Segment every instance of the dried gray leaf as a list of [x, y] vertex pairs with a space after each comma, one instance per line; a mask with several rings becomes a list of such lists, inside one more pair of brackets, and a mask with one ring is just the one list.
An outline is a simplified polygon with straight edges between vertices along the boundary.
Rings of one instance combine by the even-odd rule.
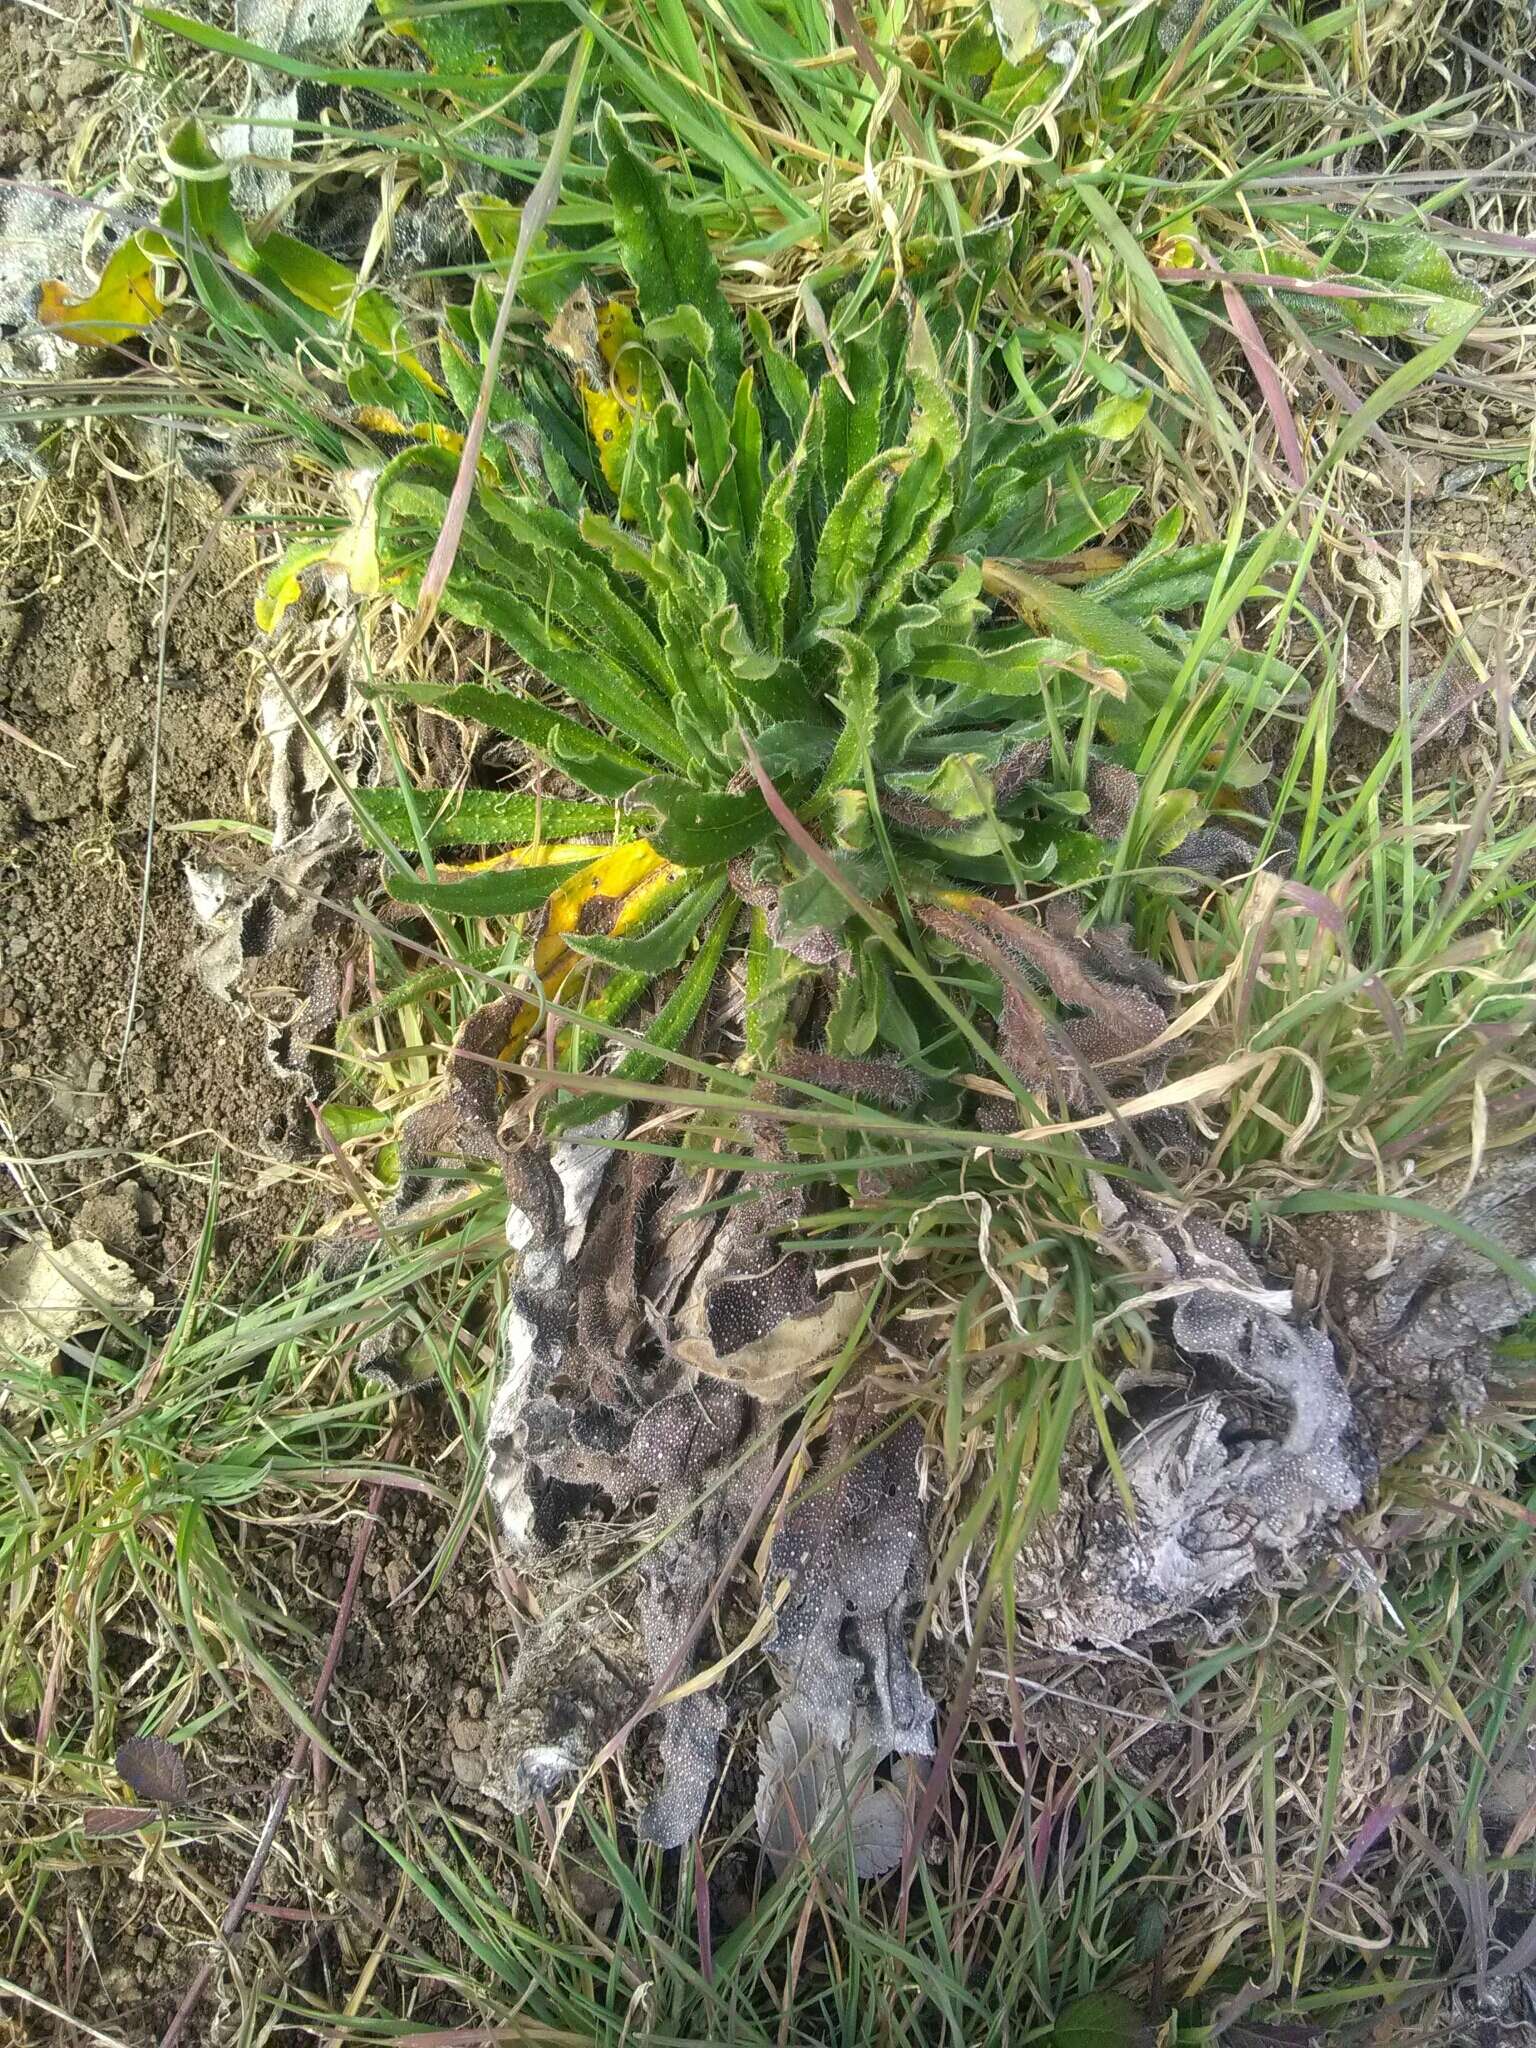
[[32, 185], [0, 185], [0, 465], [16, 465], [41, 478], [50, 470], [39, 444], [48, 422], [6, 415], [30, 413], [36, 406], [26, 387], [62, 376], [80, 357], [76, 344], [38, 323], [39, 292], [46, 281], [59, 281], [76, 299], [89, 293], [105, 252], [150, 219], [149, 209], [124, 207], [112, 198], [87, 201]]
[[[1444, 1225], [1378, 1212], [1330, 1215], [1296, 1231], [1306, 1257], [1331, 1278], [1329, 1297], [1356, 1365], [1358, 1409], [1379, 1462], [1394, 1462], [1429, 1433], [1483, 1406], [1489, 1383], [1499, 1377], [1498, 1341], [1536, 1308], [1536, 1295]], [[1536, 1274], [1536, 1150], [1526, 1147], [1496, 1154], [1469, 1192], [1432, 1186], [1416, 1195], [1427, 1207], [1444, 1211]]]
[[791, 1697], [776, 1708], [766, 1723], [759, 1741], [759, 1780], [754, 1803], [760, 1842], [777, 1875], [811, 1849], [820, 1862], [835, 1870], [850, 1853], [855, 1873], [861, 1880], [882, 1877], [901, 1863], [908, 1835], [906, 1780], [868, 1783], [869, 1757], [845, 1756], [822, 1734], [817, 1732], [803, 1703]]
[[931, 1755], [934, 1707], [906, 1653], [906, 1618], [926, 1568], [917, 1466], [923, 1433], [915, 1420], [862, 1447], [853, 1441], [851, 1419], [837, 1418], [817, 1473], [807, 1482], [772, 1546], [769, 1584], [790, 1583], [766, 1646], [791, 1697], [806, 1713], [814, 1733], [846, 1756], [857, 1728], [876, 1761], [891, 1753]]
[[[240, 119], [217, 130], [219, 152], [230, 166], [232, 198], [239, 211], [253, 216], [271, 213], [286, 200], [292, 180], [286, 167], [294, 152], [295, 124], [300, 112], [298, 85], [282, 74], [255, 65], [249, 66], [247, 95]], [[367, 12], [367, 0], [235, 0], [235, 31], [241, 38], [279, 56], [324, 59], [344, 54], [355, 41]]]
[[1136, 1256], [1172, 1307], [1171, 1336], [1180, 1368], [1177, 1382], [1138, 1400], [1115, 1448], [1136, 1512], [1129, 1517], [1117, 1484], [1081, 1437], [1069, 1448], [1059, 1511], [1019, 1555], [1015, 1583], [1017, 1606], [1039, 1639], [1055, 1644], [1119, 1645], [1205, 1611], [1269, 1573], [1291, 1569], [1333, 1522], [1362, 1499], [1364, 1468], [1352, 1404], [1327, 1335], [1295, 1318], [1289, 1290], [1267, 1287], [1244, 1250], [1212, 1224], [1100, 1185], [1096, 1192], [1107, 1235]]
[[164, 1736], [144, 1735], [126, 1739], [116, 1750], [115, 1769], [138, 1799], [163, 1805], [183, 1805], [188, 1798], [188, 1777], [182, 1752]]
[[613, 1628], [606, 1616], [591, 1611], [538, 1625], [525, 1634], [502, 1698], [490, 1719], [482, 1791], [515, 1814], [566, 1791], [639, 1703], [643, 1681], [639, 1649], [632, 1635]]
[[101, 1327], [111, 1318], [133, 1322], [153, 1308], [154, 1294], [140, 1284], [131, 1269], [96, 1240], [85, 1237], [55, 1248], [45, 1237], [19, 1244], [0, 1261], [0, 1355], [46, 1365], [55, 1358], [61, 1347], [83, 1331]]
[[[578, 1535], [587, 1518], [609, 1519], [648, 1499], [664, 1532], [640, 1562], [635, 1630], [653, 1695], [667, 1692], [694, 1673], [696, 1624], [754, 1515], [774, 1446], [760, 1403], [720, 1378], [702, 1378], [668, 1333], [673, 1308], [720, 1223], [712, 1216], [701, 1232], [695, 1215], [701, 1191], [687, 1179], [680, 1185], [660, 1160], [612, 1150], [626, 1120], [620, 1109], [546, 1154], [535, 1144], [503, 1153], [509, 1192], [508, 1240], [519, 1259], [503, 1324], [502, 1367], [489, 1426], [489, 1486], [507, 1544], [526, 1566], [539, 1567]], [[713, 1690], [702, 1688], [660, 1709], [660, 1780], [639, 1821], [643, 1837], [674, 1847], [696, 1831], [713, 1783], [726, 1709]], [[534, 1715], [517, 1740], [533, 1738], [549, 1765], [552, 1749]]]

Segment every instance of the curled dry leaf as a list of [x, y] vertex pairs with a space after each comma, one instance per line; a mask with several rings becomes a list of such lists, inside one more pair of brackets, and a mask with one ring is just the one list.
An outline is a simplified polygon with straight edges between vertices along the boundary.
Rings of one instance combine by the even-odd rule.
[[754, 1810], [761, 1844], [777, 1875], [809, 1850], [835, 1871], [849, 1854], [857, 1877], [875, 1879], [900, 1866], [908, 1834], [907, 1777], [871, 1783], [868, 1758], [846, 1757], [814, 1726], [803, 1703], [791, 1697], [773, 1711], [759, 1741], [759, 1778]]
[[[1173, 1018], [1174, 996], [1161, 974], [1131, 948], [1126, 933], [1116, 926], [1079, 932], [1070, 909], [1058, 909], [1047, 925], [977, 894], [942, 908], [924, 908], [917, 913], [931, 931], [1000, 976], [1004, 997], [997, 1048], [1025, 1089], [1038, 1100], [1074, 1113], [1098, 1107], [1102, 1097], [1131, 1093], [1160, 1079], [1162, 1063], [1147, 1052]], [[1034, 990], [1041, 985], [1056, 1000], [1058, 1014], [1047, 1014]]]
[[861, 1431], [856, 1402], [838, 1406], [817, 1466], [804, 1482], [771, 1548], [769, 1584], [780, 1605], [767, 1647], [786, 1692], [760, 1738], [756, 1816], [765, 1851], [779, 1871], [811, 1844], [830, 1861], [849, 1853], [858, 1877], [878, 1877], [901, 1863], [908, 1836], [907, 1768], [883, 1783], [870, 1776], [888, 1758], [932, 1755], [934, 1708], [907, 1652], [907, 1616], [921, 1594], [927, 1564], [918, 1476], [922, 1429], [912, 1420], [887, 1433]]
[[1211, 1618], [1232, 1595], [1261, 1577], [1294, 1569], [1339, 1516], [1360, 1504], [1368, 1461], [1360, 1446], [1354, 1410], [1327, 1334], [1297, 1319], [1289, 1290], [1268, 1287], [1242, 1248], [1212, 1223], [1130, 1196], [1123, 1200], [1102, 1182], [1096, 1193], [1106, 1233], [1148, 1276], [1148, 1296], [1172, 1302], [1173, 1384], [1123, 1386], [1129, 1415], [1115, 1446], [1134, 1515], [1086, 1432], [1068, 1449], [1058, 1513], [1021, 1552], [1016, 1571], [1017, 1606], [1041, 1640], [1061, 1647], [1081, 1641], [1108, 1647], [1163, 1632], [1197, 1612]]
[[130, 1737], [118, 1746], [114, 1767], [138, 1799], [164, 1805], [183, 1805], [188, 1798], [188, 1777], [184, 1758], [180, 1750], [165, 1737], [156, 1735]]
[[16, 1246], [0, 1263], [0, 1353], [42, 1364], [50, 1364], [62, 1346], [85, 1330], [102, 1327], [110, 1318], [135, 1320], [153, 1308], [152, 1291], [140, 1285], [130, 1268], [94, 1239], [78, 1239], [56, 1248], [42, 1238]]
[[[1402, 1456], [1427, 1434], [1483, 1406], [1489, 1383], [1499, 1376], [1498, 1344], [1503, 1336], [1532, 1313], [1536, 1294], [1459, 1233], [1439, 1223], [1379, 1211], [1329, 1214], [1300, 1220], [1294, 1231], [1304, 1258], [1329, 1280], [1329, 1300], [1353, 1363], [1357, 1409], [1375, 1454], [1383, 1466]], [[1443, 1212], [1474, 1237], [1494, 1246], [1536, 1278], [1536, 1152], [1528, 1147], [1498, 1154], [1468, 1192], [1442, 1182], [1417, 1192], [1425, 1207]]]
[[[671, 1693], [700, 1676], [695, 1626], [757, 1515], [776, 1447], [776, 1403], [844, 1344], [864, 1309], [857, 1294], [822, 1291], [810, 1256], [782, 1242], [799, 1215], [800, 1196], [744, 1186], [723, 1219], [706, 1206], [731, 1177], [693, 1173], [647, 1155], [614, 1152], [626, 1122], [621, 1108], [549, 1149], [533, 1142], [500, 1149], [509, 1194], [508, 1243], [519, 1259], [502, 1328], [502, 1369], [488, 1427], [489, 1487], [507, 1544], [525, 1570], [559, 1573], [594, 1528], [647, 1510], [662, 1533], [641, 1559], [627, 1636], [595, 1620], [578, 1643], [531, 1638], [514, 1676], [511, 1704], [497, 1731], [486, 1789], [516, 1811], [555, 1780], [576, 1774], [634, 1711], [643, 1692]], [[695, 1832], [712, 1785], [727, 1711], [716, 1687], [699, 1683], [660, 1709], [659, 1783], [639, 1822], [645, 1837], [671, 1847]], [[484, 1133], [484, 1110], [460, 1103]]]

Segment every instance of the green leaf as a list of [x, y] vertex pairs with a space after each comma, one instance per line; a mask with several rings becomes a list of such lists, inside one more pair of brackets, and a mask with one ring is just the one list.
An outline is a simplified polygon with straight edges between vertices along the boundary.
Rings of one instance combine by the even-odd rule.
[[756, 402], [752, 369], [744, 369], [737, 385], [731, 418], [730, 437], [734, 455], [733, 474], [739, 511], [739, 530], [743, 546], [750, 549], [757, 535], [763, 495], [763, 431], [761, 415]]
[[[724, 905], [710, 932], [672, 994], [645, 1033], [652, 1050], [626, 1052], [612, 1071], [617, 1081], [648, 1083], [660, 1078], [668, 1065], [667, 1054], [677, 1051], [691, 1031], [713, 987], [739, 907], [734, 898]], [[591, 1106], [584, 1096], [572, 1102], [557, 1104], [546, 1120], [552, 1134], [591, 1115]]]
[[830, 375], [824, 376], [816, 389], [816, 404], [824, 419], [819, 452], [823, 483], [829, 502], [835, 502], [858, 472], [873, 461], [881, 447], [881, 425], [888, 366], [879, 333], [855, 337], [846, 344], [842, 355], [843, 379], [848, 388]]
[[734, 385], [742, 363], [740, 331], [721, 290], [718, 273], [702, 224], [678, 204], [678, 199], [634, 150], [613, 111], [603, 104], [597, 114], [597, 136], [606, 159], [614, 229], [624, 267], [636, 288], [641, 314], [647, 322], [674, 313], [680, 305], [696, 308], [710, 332], [716, 384], [729, 391]]
[[766, 915], [760, 910], [752, 910], [747, 958], [744, 1015], [744, 1032], [748, 1057], [755, 1069], [771, 1071], [790, 1028], [789, 1014], [797, 984], [811, 971], [805, 963], [775, 944], [769, 936]]
[[905, 463], [893, 489], [883, 524], [870, 592], [865, 607], [866, 618], [873, 620], [897, 601], [912, 575], [931, 558], [938, 531], [949, 515], [954, 497], [948, 469], [951, 461], [938, 440], [929, 440]]
[[826, 521], [812, 574], [811, 593], [818, 629], [850, 624], [856, 618], [879, 552], [886, 504], [897, 476], [888, 458], [878, 457], [862, 466], [849, 480]]
[[585, 859], [574, 862], [485, 873], [447, 881], [392, 875], [385, 880], [388, 893], [396, 901], [418, 905], [438, 913], [468, 917], [518, 916], [541, 906], [560, 884], [581, 872], [592, 863]]
[[769, 392], [782, 418], [785, 432], [778, 437], [781, 447], [791, 448], [800, 440], [811, 404], [810, 383], [804, 372], [791, 357], [777, 348], [767, 320], [755, 306], [748, 311], [748, 323]]
[[974, 645], [954, 644], [914, 652], [912, 665], [913, 673], [949, 684], [966, 692], [1000, 696], [1035, 695], [1041, 690], [1041, 659], [1060, 643], [1040, 637], [993, 648], [984, 639]]
[[688, 417], [693, 440], [700, 496], [705, 517], [716, 530], [723, 530], [728, 540], [742, 537], [741, 511], [734, 482], [734, 451], [728, 417], [698, 363], [689, 365], [686, 390]]
[[786, 607], [792, 584], [799, 510], [806, 491], [812, 464], [812, 447], [809, 422], [787, 463], [770, 481], [761, 506], [751, 572], [760, 635], [775, 652], [783, 651]]
[[618, 797], [654, 771], [652, 764], [623, 750], [600, 733], [513, 690], [474, 684], [448, 685], [410, 682], [390, 685], [378, 695], [422, 706], [449, 716], [471, 719], [516, 739], [550, 763], [557, 763], [599, 796]]
[[509, 591], [456, 572], [449, 580], [443, 606], [468, 624], [493, 632], [540, 673], [615, 732], [675, 769], [687, 769], [691, 757], [664, 709], [613, 661], [592, 647], [560, 646], [550, 634], [561, 629], [552, 623], [547, 632], [544, 614]]
[[657, 815], [658, 825], [643, 834], [663, 857], [685, 866], [712, 866], [731, 860], [772, 836], [775, 829], [766, 804], [760, 795], [705, 791], [671, 777], [654, 777], [631, 792], [627, 803], [631, 809], [648, 808]]
[[692, 356], [707, 365], [710, 357], [712, 337], [710, 329], [698, 307], [690, 303], [677, 305], [671, 312], [648, 319], [644, 330], [646, 342], [661, 356], [679, 353]]
[[1012, 563], [990, 562], [987, 566], [989, 587], [1006, 593], [1030, 623], [1045, 625], [1054, 636], [1082, 649], [1124, 674], [1137, 671], [1160, 683], [1172, 682], [1181, 664], [1139, 626], [1095, 599], [1022, 570]]
[[740, 908], [734, 897], [722, 907], [714, 925], [679, 984], [645, 1035], [658, 1052], [628, 1051], [614, 1068], [616, 1079], [650, 1081], [660, 1076], [667, 1064], [664, 1054], [679, 1048], [700, 1014], [719, 969], [721, 959]]
[[681, 964], [705, 920], [729, 886], [724, 876], [692, 887], [688, 878], [679, 879], [679, 901], [646, 930], [618, 938], [570, 933], [567, 942], [572, 950], [609, 966], [650, 976], [669, 971]]
[[907, 438], [917, 447], [935, 446], [939, 450], [942, 468], [958, 461], [963, 444], [964, 432], [920, 305], [914, 305], [906, 363], [914, 394], [913, 415]]
[[[602, 843], [639, 837], [637, 826], [619, 816], [610, 804], [536, 797], [522, 792], [427, 789], [415, 791], [413, 801], [423, 822], [426, 845], [524, 846], [535, 843], [585, 839]], [[405, 795], [397, 789], [354, 790], [352, 799], [363, 816], [397, 845], [408, 847], [416, 844]]]
[[1150, 406], [1152, 393], [1149, 388], [1134, 396], [1108, 396], [1100, 402], [1086, 422], [1087, 432], [1095, 438], [1112, 443], [1130, 439], [1139, 428]]
[[874, 655], [862, 637], [829, 628], [821, 636], [836, 648], [838, 656], [838, 679], [833, 699], [843, 718], [843, 728], [808, 811], [814, 816], [836, 791], [851, 783], [862, 786], [864, 763], [874, 745], [878, 704], [879, 675]]
[[1142, 621], [1207, 601], [1221, 577], [1229, 584], [1239, 581], [1251, 558], [1252, 549], [1239, 549], [1229, 563], [1226, 543], [1216, 542], [1157, 552], [1147, 550], [1126, 566], [1085, 586], [1086, 595], [1110, 605], [1120, 614]]
[[808, 719], [790, 719], [772, 723], [758, 735], [755, 744], [761, 764], [772, 782], [806, 781], [820, 775], [839, 737], [831, 726]]
[[1048, 2048], [1150, 2048], [1153, 2033], [1136, 2006], [1121, 1994], [1109, 1991], [1097, 1991], [1072, 2000], [1058, 2018]]
[[395, 1119], [391, 1112], [368, 1107], [330, 1103], [321, 1112], [325, 1127], [338, 1142], [344, 1143], [357, 1138], [375, 1135], [393, 1126]]

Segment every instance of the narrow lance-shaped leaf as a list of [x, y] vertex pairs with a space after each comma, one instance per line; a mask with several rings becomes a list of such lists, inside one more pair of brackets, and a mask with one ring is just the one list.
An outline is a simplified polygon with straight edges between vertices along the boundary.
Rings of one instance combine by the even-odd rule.
[[852, 633], [833, 630], [823, 636], [836, 647], [839, 659], [839, 679], [834, 699], [843, 717], [843, 728], [809, 809], [813, 817], [837, 790], [862, 779], [863, 762], [874, 744], [878, 707], [878, 668], [867, 642]]
[[[719, 973], [724, 952], [740, 907], [734, 898], [723, 906], [712, 928], [673, 993], [644, 1034], [655, 1051], [628, 1050], [612, 1070], [615, 1081], [647, 1083], [658, 1079], [668, 1066], [667, 1055], [680, 1048], [699, 1017]], [[582, 1096], [556, 1106], [546, 1118], [546, 1129], [554, 1134], [591, 1115], [590, 1103]]]
[[[639, 836], [638, 826], [606, 803], [546, 798], [523, 792], [423, 789], [413, 795], [428, 846], [524, 846], [543, 841], [628, 839]], [[406, 797], [400, 790], [380, 788], [353, 791], [353, 801], [362, 815], [395, 843], [408, 847], [415, 843]]]
[[696, 884], [686, 875], [679, 880], [676, 903], [647, 930], [620, 938], [572, 933], [568, 941], [573, 951], [612, 967], [654, 976], [671, 970], [681, 964], [705, 920], [726, 892], [726, 878]]
[[585, 762], [588, 773], [575, 776], [597, 795], [618, 797], [654, 771], [653, 765], [615, 745], [605, 736], [511, 688], [496, 689], [477, 684], [446, 685], [410, 682], [390, 685], [379, 696], [415, 704], [448, 716], [474, 720], [516, 739], [550, 763]]
[[716, 384], [724, 391], [732, 390], [741, 366], [740, 331], [720, 288], [718, 272], [702, 224], [679, 206], [675, 192], [670, 191], [636, 152], [610, 108], [602, 106], [597, 117], [598, 138], [606, 159], [615, 234], [624, 266], [635, 285], [642, 315], [646, 318], [669, 314], [682, 305], [695, 307], [710, 328]]
[[457, 880], [435, 882], [416, 877], [388, 876], [387, 891], [397, 901], [417, 905], [438, 913], [469, 917], [509, 917], [523, 914], [540, 907], [557, 888], [591, 864], [589, 859], [546, 866], [510, 869], [473, 875]]
[[811, 593], [818, 629], [847, 625], [857, 617], [878, 554], [886, 504], [897, 474], [889, 456], [879, 456], [852, 475], [827, 520], [812, 575]]
[[618, 1080], [649, 1081], [659, 1077], [667, 1063], [664, 1054], [678, 1050], [697, 1020], [717, 976], [724, 950], [740, 908], [734, 897], [726, 903], [673, 994], [645, 1035], [657, 1052], [628, 1051], [613, 1069]]

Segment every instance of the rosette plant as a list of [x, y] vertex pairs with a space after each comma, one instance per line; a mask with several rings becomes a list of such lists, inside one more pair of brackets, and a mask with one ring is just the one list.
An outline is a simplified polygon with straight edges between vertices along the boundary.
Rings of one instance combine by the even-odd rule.
[[[388, 684], [393, 696], [486, 724], [542, 763], [541, 794], [363, 792], [367, 814], [406, 845], [500, 845], [501, 853], [391, 886], [439, 911], [536, 916], [539, 979], [553, 996], [580, 966], [587, 1015], [614, 1023], [679, 974], [642, 1029], [656, 1050], [626, 1056], [629, 1076], [653, 1078], [745, 949], [747, 1052], [771, 1066], [801, 1023], [833, 1059], [884, 1058], [935, 1079], [991, 1058], [1004, 983], [977, 909], [1013, 918], [1036, 884], [1057, 895], [1124, 864], [1128, 832], [1138, 858], [1156, 863], [1199, 826], [1215, 790], [1138, 786], [1136, 753], [1178, 688], [1194, 703], [1212, 675], [1250, 706], [1274, 699], [1281, 665], [1174, 623], [1234, 566], [1221, 547], [1182, 547], [1169, 520], [1128, 560], [1107, 545], [1137, 493], [1093, 478], [1103, 447], [1137, 430], [1143, 402], [1115, 395], [1065, 426], [1040, 418], [1027, 389], [1004, 409], [990, 407], [978, 349], [957, 320], [900, 295], [847, 299], [812, 348], [788, 353], [756, 312], [737, 319], [703, 236], [607, 111], [599, 118], [618, 247], [633, 295], [599, 302], [585, 282], [561, 312], [526, 377], [504, 390], [442, 607], [509, 651], [497, 682]], [[371, 505], [383, 574], [409, 602], [447, 515], [456, 458], [424, 441], [390, 460]], [[448, 386], [472, 387], [477, 319], [452, 315], [441, 353]], [[592, 1033], [565, 1034], [562, 1058], [580, 1064], [602, 1044]]]

